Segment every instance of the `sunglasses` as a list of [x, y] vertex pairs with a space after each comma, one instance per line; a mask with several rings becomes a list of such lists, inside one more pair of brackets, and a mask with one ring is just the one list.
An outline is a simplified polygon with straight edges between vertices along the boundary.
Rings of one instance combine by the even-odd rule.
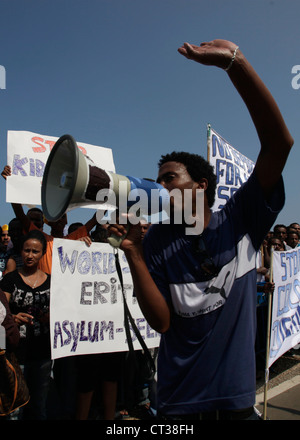
[[197, 256], [200, 262], [200, 266], [202, 271], [201, 275], [201, 279], [202, 281], [206, 281], [211, 279], [217, 276], [220, 271], [220, 267], [219, 269], [215, 264], [213, 260], [209, 255], [206, 248], [205, 243], [202, 237], [202, 234], [195, 239], [194, 244], [194, 252]]

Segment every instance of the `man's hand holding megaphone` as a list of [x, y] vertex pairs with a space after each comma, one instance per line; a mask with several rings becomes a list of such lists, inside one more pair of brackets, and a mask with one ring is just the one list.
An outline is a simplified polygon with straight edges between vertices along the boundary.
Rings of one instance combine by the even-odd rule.
[[137, 224], [130, 224], [130, 214], [122, 214], [123, 218], [127, 216], [127, 220], [126, 224], [117, 223], [115, 224], [109, 224], [107, 228], [108, 236], [108, 240], [114, 247], [118, 247], [125, 252], [128, 250], [132, 250], [137, 247], [142, 248], [142, 226], [140, 222]]

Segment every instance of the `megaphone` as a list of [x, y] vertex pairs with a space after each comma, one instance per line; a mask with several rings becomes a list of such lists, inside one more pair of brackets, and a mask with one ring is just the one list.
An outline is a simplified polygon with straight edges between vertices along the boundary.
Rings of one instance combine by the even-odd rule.
[[[96, 205], [105, 210], [108, 206], [119, 209], [119, 204], [125, 200], [127, 209], [142, 199], [147, 201], [147, 205], [142, 204], [149, 215], [161, 212], [169, 202], [169, 193], [163, 186], [150, 180], [116, 174], [100, 168], [88, 157], [83, 154], [79, 149], [74, 138], [69, 135], [63, 135], [55, 143], [49, 155], [45, 168], [42, 182], [41, 197], [44, 216], [49, 221], [57, 221], [66, 212], [77, 207]], [[114, 195], [114, 203], [110, 203], [112, 199], [109, 195]], [[157, 196], [153, 198], [153, 189]]]

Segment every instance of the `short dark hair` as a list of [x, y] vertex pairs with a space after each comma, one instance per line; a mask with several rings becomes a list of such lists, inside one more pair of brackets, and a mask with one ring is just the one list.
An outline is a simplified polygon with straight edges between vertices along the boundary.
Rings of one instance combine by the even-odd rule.
[[283, 228], [287, 230], [287, 226], [283, 224], [276, 224], [273, 229], [275, 234], [277, 232], [275, 231], [281, 228]]
[[37, 212], [41, 214], [42, 216], [43, 214], [43, 212], [40, 208], [36, 207], [32, 207], [34, 208], [30, 208], [27, 212], [27, 214], [31, 212]]
[[74, 222], [76, 223], [72, 223], [68, 228], [68, 234], [70, 234], [78, 229], [82, 226], [83, 226], [83, 223], [79, 222]]
[[173, 151], [173, 152], [162, 156], [158, 163], [158, 166], [161, 167], [164, 163], [172, 161], [182, 163], [186, 168], [188, 172], [191, 177], [195, 182], [199, 182], [202, 178], [206, 178], [208, 182], [208, 186], [206, 192], [209, 207], [213, 206], [215, 199], [216, 187], [217, 179], [214, 170], [213, 166], [206, 160], [202, 156], [186, 152], [179, 152]]
[[37, 230], [31, 230], [27, 235], [23, 236], [22, 241], [22, 247], [21, 247], [22, 249], [24, 244], [27, 240], [31, 239], [35, 239], [41, 242], [43, 254], [45, 254], [47, 246], [47, 242], [44, 235], [41, 231]]

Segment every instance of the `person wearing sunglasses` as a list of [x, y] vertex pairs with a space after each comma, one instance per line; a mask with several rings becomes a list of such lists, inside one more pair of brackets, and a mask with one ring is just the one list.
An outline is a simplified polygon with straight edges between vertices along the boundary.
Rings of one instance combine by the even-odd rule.
[[[212, 168], [204, 159], [197, 155], [184, 152], [173, 152], [162, 156], [159, 162], [158, 182], [170, 191], [177, 188], [182, 192], [189, 190], [196, 209], [197, 189], [204, 192], [203, 212], [204, 216], [203, 233], [196, 235], [187, 234], [185, 224], [153, 224], [142, 242], [139, 225], [130, 225], [128, 233], [121, 246], [129, 263], [136, 296], [142, 311], [150, 326], [161, 334], [158, 361], [157, 407], [159, 416], [164, 419], [188, 420], [205, 419], [254, 419], [258, 417], [254, 409], [256, 388], [255, 364], [256, 308], [257, 297], [256, 284], [256, 255], [265, 236], [271, 228], [284, 204], [285, 197], [283, 183], [281, 175], [293, 143], [292, 138], [272, 95], [236, 44], [225, 40], [214, 40], [198, 45], [185, 44], [177, 50], [186, 58], [204, 65], [215, 66], [225, 71], [247, 107], [257, 132], [261, 146], [253, 173], [219, 212], [212, 212], [216, 181]], [[110, 226], [110, 232], [121, 236], [126, 230], [123, 224]], [[203, 87], [204, 78], [200, 77], [195, 89]], [[228, 111], [229, 106], [225, 105], [224, 111]], [[197, 129], [190, 126], [186, 130]]]

